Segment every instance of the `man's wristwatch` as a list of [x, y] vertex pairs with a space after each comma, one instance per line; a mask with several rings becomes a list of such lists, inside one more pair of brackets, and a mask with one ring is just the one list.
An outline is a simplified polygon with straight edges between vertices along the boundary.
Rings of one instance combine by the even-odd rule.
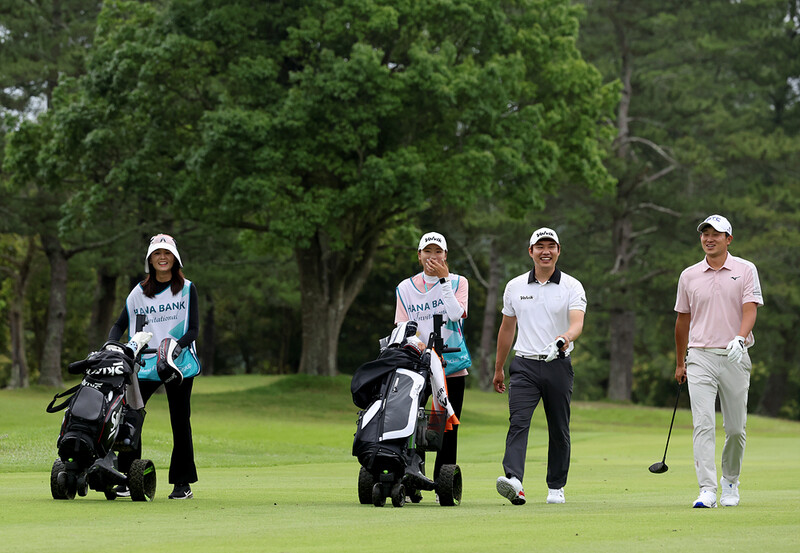
[[444, 277], [441, 277], [439, 280], [440, 283], [443, 284], [447, 281], [446, 280]]

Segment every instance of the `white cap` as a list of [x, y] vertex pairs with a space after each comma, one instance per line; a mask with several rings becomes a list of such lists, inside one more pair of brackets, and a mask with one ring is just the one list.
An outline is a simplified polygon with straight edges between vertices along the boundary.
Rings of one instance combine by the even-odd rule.
[[164, 249], [173, 253], [178, 263], [179, 267], [183, 266], [174, 238], [166, 234], [159, 234], [154, 236], [150, 240], [150, 244], [148, 248], [144, 263], [145, 273], [149, 273], [149, 259], [153, 252], [159, 249]]
[[430, 232], [422, 236], [419, 243], [418, 251], [423, 249], [429, 244], [435, 244], [440, 246], [444, 251], [448, 251], [447, 244], [446, 240], [444, 236], [438, 233], [434, 232]]
[[554, 241], [560, 245], [560, 242], [557, 233], [553, 230], [546, 227], [542, 227], [533, 232], [530, 239], [529, 246], [532, 246], [536, 243], [540, 241], [545, 239], [549, 239]]
[[715, 214], [708, 217], [698, 225], [697, 230], [698, 232], [702, 232], [706, 227], [711, 226], [717, 231], [726, 233], [732, 236], [732, 227], [729, 221], [725, 217]]

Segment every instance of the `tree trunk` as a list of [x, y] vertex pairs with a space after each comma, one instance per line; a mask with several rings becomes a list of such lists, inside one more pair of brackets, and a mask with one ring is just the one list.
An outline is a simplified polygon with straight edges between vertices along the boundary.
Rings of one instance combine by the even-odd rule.
[[500, 267], [500, 256], [492, 238], [489, 245], [489, 263], [488, 286], [484, 314], [482, 324], [479, 357], [477, 365], [477, 374], [479, 386], [482, 390], [491, 390], [494, 373], [495, 352], [492, 348], [496, 338], [495, 324], [497, 316], [497, 307], [501, 274]]
[[66, 300], [68, 265], [66, 253], [57, 235], [49, 232], [43, 232], [40, 236], [43, 248], [50, 264], [50, 290], [44, 340], [40, 364], [40, 370], [39, 385], [59, 387], [63, 384], [61, 369], [61, 358], [66, 312]]
[[366, 237], [350, 242], [363, 244], [361, 248], [334, 252], [324, 231], [318, 231], [311, 240], [308, 248], [295, 250], [295, 257], [298, 264], [301, 295], [302, 347], [299, 372], [303, 374], [333, 376], [337, 374], [338, 339], [345, 315], [366, 280], [374, 259], [379, 233], [375, 228]]
[[635, 311], [628, 309], [612, 309], [610, 316], [610, 345], [611, 351], [608, 390], [608, 398], [612, 400], [631, 401], [632, 379], [632, 372], [634, 353], [633, 345], [635, 334]]
[[[615, 288], [615, 300], [616, 307], [611, 310], [610, 323], [610, 356], [609, 379], [607, 394], [609, 399], [621, 401], [631, 401], [635, 329], [635, 313], [631, 305], [630, 289], [623, 285], [629, 271], [630, 262], [633, 256], [632, 247], [632, 224], [624, 209], [615, 215], [613, 226], [612, 237], [615, 262], [612, 272], [620, 280]], [[618, 202], [625, 206], [625, 198], [618, 198]]]
[[106, 340], [110, 329], [115, 319], [115, 315], [114, 310], [116, 298], [116, 288], [117, 276], [108, 274], [103, 267], [98, 273], [91, 317], [87, 334], [88, 347], [91, 349], [99, 348]]
[[208, 294], [204, 298], [204, 302], [206, 306], [205, 314], [202, 325], [202, 341], [198, 346], [202, 370], [205, 375], [214, 375], [214, 359], [216, 354], [215, 349], [215, 308], [212, 295]]
[[[632, 378], [634, 354], [635, 324], [635, 313], [631, 307], [624, 281], [627, 277], [631, 260], [634, 254], [632, 250], [632, 224], [627, 207], [628, 203], [626, 196], [629, 192], [622, 178], [617, 186], [617, 207], [613, 214], [612, 229], [612, 244], [615, 261], [611, 273], [616, 275], [618, 279], [615, 302], [618, 307], [612, 310], [610, 319], [611, 327], [609, 380], [607, 394], [610, 400], [631, 401]], [[617, 123], [618, 133], [615, 141], [616, 157], [624, 162], [629, 162], [632, 155], [628, 141], [630, 136], [629, 115], [632, 98], [632, 78], [633, 66], [632, 55], [622, 21], [612, 17], [621, 58], [621, 70], [622, 92], [617, 115]]]
[[9, 311], [9, 326], [11, 342], [11, 371], [9, 385], [10, 388], [27, 388], [29, 385], [29, 371], [27, 363], [24, 339], [24, 297], [15, 292], [14, 296], [11, 299]]
[[16, 268], [16, 272], [13, 276], [13, 290], [9, 305], [9, 329], [11, 345], [11, 368], [9, 388], [29, 388], [29, 368], [27, 362], [25, 342], [25, 320], [24, 311], [26, 294], [33, 261], [34, 249], [34, 236], [28, 238], [25, 254], [22, 260]]

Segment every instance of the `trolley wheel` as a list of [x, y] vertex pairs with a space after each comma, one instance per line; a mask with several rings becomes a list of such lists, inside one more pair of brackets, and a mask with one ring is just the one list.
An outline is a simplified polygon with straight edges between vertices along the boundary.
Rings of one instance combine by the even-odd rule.
[[372, 503], [372, 492], [374, 484], [374, 479], [371, 473], [362, 466], [360, 469], [358, 479], [358, 496], [360, 504], [368, 504]]
[[118, 497], [114, 488], [112, 488], [103, 491], [105, 498], [110, 501], [114, 500]]
[[401, 483], [397, 483], [392, 487], [391, 494], [392, 505], [395, 507], [404, 507], [406, 500], [406, 491], [405, 486]]
[[462, 477], [460, 469], [458, 465], [445, 464], [440, 468], [439, 477], [436, 482], [436, 493], [438, 494], [440, 505], [445, 506], [457, 506], [461, 503], [462, 489]]
[[156, 470], [152, 461], [144, 459], [134, 460], [128, 473], [128, 484], [131, 494], [132, 501], [151, 501], [154, 499], [156, 490]]
[[79, 475], [77, 479], [77, 494], [81, 497], [85, 497], [88, 492], [88, 486], [87, 482], [86, 473], [84, 472]]
[[372, 490], [372, 502], [375, 507], [382, 507], [385, 505], [386, 499], [385, 495], [383, 493], [382, 487], [380, 483], [374, 483]]
[[50, 485], [52, 497], [57, 500], [69, 500], [74, 499], [74, 493], [70, 496], [68, 492], [67, 483], [67, 474], [65, 471], [65, 465], [60, 459], [56, 459], [53, 464], [51, 471]]
[[421, 490], [407, 489], [407, 495], [412, 503], [416, 504], [421, 502], [423, 498]]

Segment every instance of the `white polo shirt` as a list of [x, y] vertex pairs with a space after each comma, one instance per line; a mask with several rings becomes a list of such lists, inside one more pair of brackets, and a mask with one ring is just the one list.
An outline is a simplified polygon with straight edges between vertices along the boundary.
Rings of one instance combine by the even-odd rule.
[[[569, 311], [574, 310], [586, 311], [587, 302], [584, 289], [578, 280], [561, 271], [557, 267], [549, 280], [543, 284], [537, 281], [532, 270], [509, 281], [504, 292], [502, 313], [507, 316], [517, 318], [517, 339], [513, 349], [520, 355], [545, 355], [547, 346], [559, 335], [567, 331], [569, 327]], [[567, 354], [573, 349], [573, 342], [569, 343]]]

